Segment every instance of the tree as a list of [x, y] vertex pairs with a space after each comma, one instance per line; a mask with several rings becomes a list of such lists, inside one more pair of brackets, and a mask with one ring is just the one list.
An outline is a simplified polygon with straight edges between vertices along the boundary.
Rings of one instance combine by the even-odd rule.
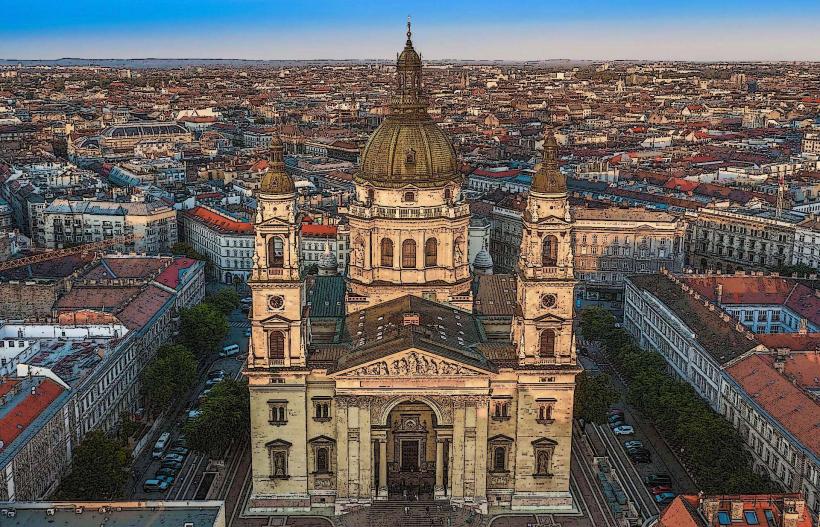
[[129, 478], [130, 454], [123, 444], [106, 436], [102, 431], [95, 430], [88, 433], [73, 453], [70, 473], [63, 480], [56, 494], [57, 498], [61, 500], [75, 500], [98, 501], [117, 499], [123, 498], [125, 484]]
[[584, 339], [592, 341], [603, 341], [611, 333], [614, 328], [615, 320], [613, 315], [608, 311], [600, 307], [590, 307], [583, 309], [580, 313], [580, 321], [579, 326]]
[[228, 288], [221, 288], [216, 292], [209, 295], [205, 298], [203, 302], [210, 305], [226, 315], [230, 314], [234, 310], [240, 306], [240, 296], [236, 290]]
[[197, 360], [193, 353], [183, 345], [170, 345], [161, 347], [152, 361], [146, 367], [142, 374], [142, 390], [146, 400], [146, 405], [150, 413], [154, 416], [169, 407], [170, 403], [186, 393], [196, 380], [197, 376]]
[[189, 244], [183, 242], [179, 242], [171, 245], [171, 250], [172, 254], [181, 256], [185, 256], [194, 259], [205, 261], [207, 260], [205, 256], [198, 252]]
[[180, 314], [181, 320], [180, 332], [183, 343], [199, 357], [206, 356], [215, 352], [220, 341], [227, 335], [229, 328], [228, 322], [224, 314], [210, 304], [203, 303], [189, 309], [183, 309]]
[[605, 374], [594, 375], [587, 371], [583, 371], [577, 378], [576, 383], [574, 409], [575, 418], [581, 418], [588, 422], [605, 423], [608, 409], [619, 399], [619, 394], [613, 385], [610, 377]]
[[203, 453], [212, 458], [220, 458], [230, 445], [233, 440], [241, 437], [250, 429], [250, 406], [248, 385], [246, 381], [239, 381], [230, 379], [222, 381], [214, 386], [201, 407], [201, 414], [185, 425], [185, 433], [189, 444], [193, 449]]

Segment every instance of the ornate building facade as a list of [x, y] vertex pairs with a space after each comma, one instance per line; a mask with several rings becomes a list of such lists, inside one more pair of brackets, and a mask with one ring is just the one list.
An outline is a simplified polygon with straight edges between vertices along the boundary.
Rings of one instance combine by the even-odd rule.
[[251, 351], [246, 369], [251, 395], [253, 481], [250, 508], [256, 511], [314, 511], [339, 514], [377, 501], [416, 495], [486, 512], [490, 506], [509, 510], [568, 511], [574, 508], [569, 486], [573, 397], [577, 367], [572, 326], [573, 308], [572, 220], [567, 204], [566, 183], [557, 166], [557, 144], [550, 133], [528, 205], [518, 273], [508, 279], [516, 284], [515, 300], [496, 299], [510, 306], [509, 339], [489, 341], [475, 310], [476, 282], [471, 275], [467, 255], [469, 209], [462, 196], [455, 152], [446, 136], [428, 116], [422, 90], [422, 62], [412, 43], [408, 24], [407, 42], [397, 61], [397, 85], [390, 113], [364, 148], [360, 168], [355, 177], [355, 196], [347, 211], [352, 249], [347, 276], [321, 276], [299, 281], [299, 217], [293, 184], [281, 166], [282, 144], [275, 140], [271, 147], [272, 164], [259, 189], [254, 269], [249, 283], [253, 293]]

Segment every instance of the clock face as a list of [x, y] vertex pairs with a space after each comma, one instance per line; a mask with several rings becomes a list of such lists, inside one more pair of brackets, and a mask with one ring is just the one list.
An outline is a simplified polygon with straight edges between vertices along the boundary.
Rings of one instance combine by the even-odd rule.
[[543, 294], [541, 297], [541, 304], [543, 308], [551, 308], [555, 306], [557, 302], [556, 296], [552, 294]]
[[284, 308], [284, 296], [277, 295], [269, 297], [269, 306], [271, 309], [278, 310]]

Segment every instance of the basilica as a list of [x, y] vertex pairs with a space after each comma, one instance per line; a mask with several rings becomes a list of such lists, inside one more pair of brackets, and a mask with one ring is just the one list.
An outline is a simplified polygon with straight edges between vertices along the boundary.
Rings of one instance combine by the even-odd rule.
[[428, 115], [423, 89], [421, 58], [414, 48], [408, 23], [407, 42], [398, 57], [395, 89], [390, 102], [390, 113], [366, 143], [354, 180], [355, 194], [344, 212], [350, 228], [350, 261], [344, 276], [301, 276], [298, 258], [300, 216], [294, 184], [285, 170], [282, 143], [272, 142], [268, 170], [260, 184], [255, 230], [255, 256], [250, 282], [252, 293], [252, 339], [246, 370], [251, 396], [252, 487], [249, 510], [256, 512], [312, 511], [323, 514], [340, 514], [384, 500], [403, 499], [440, 500], [485, 513], [489, 510], [562, 512], [574, 509], [570, 488], [573, 395], [577, 366], [572, 325], [574, 280], [571, 241], [573, 223], [567, 201], [566, 181], [558, 167], [558, 146], [550, 131], [545, 134], [543, 160], [534, 177], [527, 204], [517, 273], [509, 275], [478, 274], [470, 269], [467, 252], [470, 206], [463, 198], [456, 154], [447, 136]]

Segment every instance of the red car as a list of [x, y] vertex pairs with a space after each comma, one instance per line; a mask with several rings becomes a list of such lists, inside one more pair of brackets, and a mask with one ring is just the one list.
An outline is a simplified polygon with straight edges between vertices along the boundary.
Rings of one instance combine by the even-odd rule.
[[672, 491], [671, 487], [663, 485], [659, 485], [661, 486], [656, 486], [649, 489], [651, 494], [656, 495], [666, 492], [670, 492]]

